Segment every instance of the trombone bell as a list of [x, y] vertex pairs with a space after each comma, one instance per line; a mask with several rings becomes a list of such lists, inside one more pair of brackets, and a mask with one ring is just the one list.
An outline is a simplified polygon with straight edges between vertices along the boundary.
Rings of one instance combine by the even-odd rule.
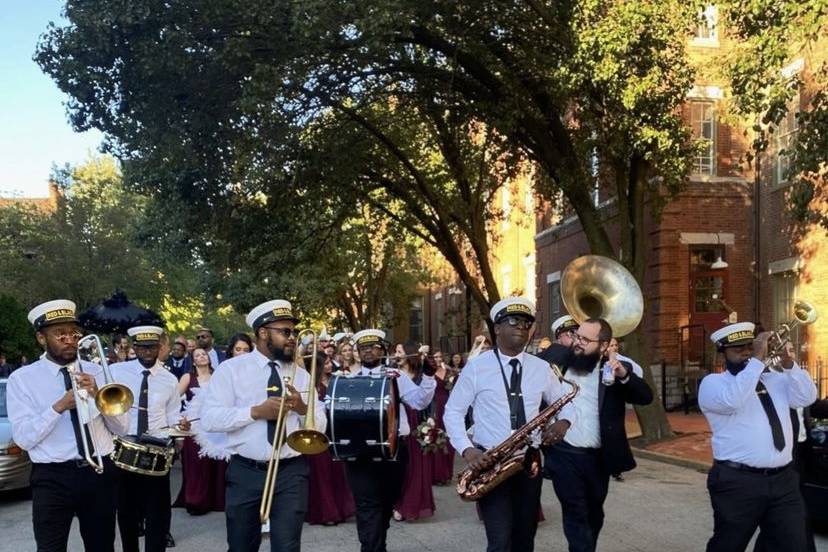
[[[288, 445], [294, 450], [302, 454], [309, 455], [319, 454], [328, 449], [329, 445], [328, 439], [325, 434], [314, 429], [302, 429], [295, 431], [288, 435], [287, 440]], [[312, 412], [308, 411], [307, 416], [313, 416]]]

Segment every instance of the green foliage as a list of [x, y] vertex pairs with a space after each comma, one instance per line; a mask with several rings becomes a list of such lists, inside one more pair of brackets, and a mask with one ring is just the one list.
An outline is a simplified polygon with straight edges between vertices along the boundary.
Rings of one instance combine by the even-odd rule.
[[817, 66], [804, 68], [809, 82], [803, 73], [782, 70], [798, 56], [809, 58], [811, 53], [825, 50], [825, 32], [828, 27], [828, 0], [729, 0], [721, 5], [729, 30], [741, 42], [728, 61], [726, 73], [732, 85], [734, 109], [742, 116], [762, 123], [753, 125], [755, 150], [766, 150], [775, 131], [791, 107], [791, 101], [800, 91], [809, 102], [797, 116], [798, 133], [788, 149], [776, 153], [790, 157], [785, 179], [793, 182], [792, 192], [788, 194], [790, 211], [801, 221], [818, 221], [828, 228], [828, 216], [825, 212], [825, 165], [828, 160], [828, 97], [825, 92], [828, 81], [828, 65], [824, 59], [816, 58]]
[[30, 361], [36, 358], [40, 353], [40, 349], [34, 337], [34, 333], [27, 319], [27, 310], [13, 297], [3, 293], [0, 297], [0, 351], [6, 355], [9, 362], [13, 364], [19, 363], [24, 355]]

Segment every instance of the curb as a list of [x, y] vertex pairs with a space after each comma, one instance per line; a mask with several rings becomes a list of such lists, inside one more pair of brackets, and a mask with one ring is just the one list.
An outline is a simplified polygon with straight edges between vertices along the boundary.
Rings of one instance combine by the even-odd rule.
[[712, 464], [707, 462], [680, 457], [634, 447], [630, 447], [634, 455], [638, 457], [661, 462], [687, 468], [706, 473], [711, 468]]

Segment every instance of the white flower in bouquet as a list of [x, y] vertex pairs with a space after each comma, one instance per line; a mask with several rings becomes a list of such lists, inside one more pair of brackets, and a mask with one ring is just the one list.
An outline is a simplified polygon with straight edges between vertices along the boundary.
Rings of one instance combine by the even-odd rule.
[[434, 427], [435, 426], [435, 422], [434, 418], [430, 417], [427, 420], [428, 425], [432, 427]]

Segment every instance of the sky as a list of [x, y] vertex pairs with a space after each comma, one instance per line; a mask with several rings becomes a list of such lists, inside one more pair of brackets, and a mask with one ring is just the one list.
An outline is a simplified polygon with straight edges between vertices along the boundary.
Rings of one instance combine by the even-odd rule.
[[56, 0], [12, 0], [4, 3], [0, 12], [0, 196], [46, 197], [48, 193], [48, 179], [52, 165], [79, 164], [97, 151], [102, 138], [99, 132], [74, 133], [68, 121], [64, 104], [66, 97], [32, 59], [39, 37], [46, 29], [49, 22], [64, 23], [60, 16], [63, 3]]

